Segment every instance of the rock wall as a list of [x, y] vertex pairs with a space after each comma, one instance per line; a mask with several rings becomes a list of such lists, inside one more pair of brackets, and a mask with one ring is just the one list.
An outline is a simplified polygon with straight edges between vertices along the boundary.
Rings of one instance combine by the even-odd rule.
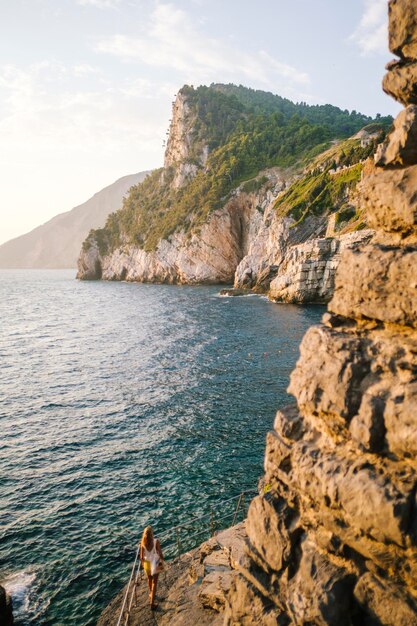
[[268, 293], [272, 300], [284, 302], [328, 302], [334, 291], [334, 274], [339, 264], [341, 251], [371, 238], [372, 231], [368, 230], [329, 238], [318, 237], [326, 232], [328, 216], [309, 216], [298, 226], [291, 217], [279, 218], [274, 207], [277, 196], [285, 189], [289, 179], [286, 172], [278, 168], [272, 168], [260, 174], [268, 178], [268, 184], [255, 192], [248, 193], [238, 188], [223, 209], [214, 212], [207, 223], [203, 225], [200, 232], [189, 237], [184, 231], [173, 234], [169, 240], [161, 240], [155, 252], [147, 252], [134, 245], [126, 245], [105, 256], [101, 255], [98, 243], [94, 240], [80, 254], [77, 277], [87, 280], [103, 279], [178, 284], [205, 284], [234, 283], [236, 288], [252, 289], [257, 292]]
[[277, 302], [298, 303], [314, 302], [319, 303], [327, 303], [333, 295], [335, 282], [335, 276], [343, 251], [347, 249], [355, 249], [362, 243], [371, 239], [374, 231], [367, 230], [348, 234], [335, 238], [321, 238], [309, 240], [305, 243], [289, 247], [277, 268], [277, 276], [272, 279], [269, 288], [269, 298]]
[[193, 134], [195, 122], [195, 113], [190, 106], [186, 95], [180, 92], [177, 96], [173, 104], [172, 111], [172, 116], [166, 150], [164, 160], [164, 168], [167, 170], [172, 167], [176, 170], [171, 184], [175, 188], [179, 188], [194, 177], [199, 168], [205, 165], [208, 155], [208, 146], [203, 144], [200, 147], [199, 154], [193, 159], [191, 159], [191, 153], [193, 146], [195, 149]]
[[194, 233], [190, 238], [185, 232], [174, 233], [169, 240], [161, 240], [156, 250], [152, 252], [147, 252], [133, 245], [126, 245], [103, 257], [95, 241], [81, 252], [78, 265], [78, 277], [86, 280], [101, 279], [165, 283], [212, 284], [233, 282], [236, 268], [247, 253], [251, 241], [257, 231], [262, 215], [263, 208], [269, 205], [281, 188], [283, 183], [279, 173], [272, 170], [269, 174], [271, 190], [262, 189], [255, 193], [245, 193], [238, 189], [222, 209], [214, 212], [198, 233]]
[[368, 625], [417, 626], [417, 228], [416, 191], [417, 160], [414, 139], [417, 128], [412, 106], [417, 93], [417, 6], [414, 0], [390, 0], [390, 48], [401, 60], [389, 65], [383, 87], [408, 107], [398, 116], [394, 130], [376, 156], [377, 167], [369, 167], [362, 186], [362, 201], [368, 209], [370, 225], [378, 231], [372, 241], [344, 251], [336, 276], [336, 291], [321, 325], [309, 329], [301, 344], [300, 358], [291, 378], [290, 390], [298, 403], [278, 411], [272, 432], [267, 437], [263, 491], [251, 504], [247, 521], [249, 565], [242, 567], [230, 593], [225, 619], [226, 625]]

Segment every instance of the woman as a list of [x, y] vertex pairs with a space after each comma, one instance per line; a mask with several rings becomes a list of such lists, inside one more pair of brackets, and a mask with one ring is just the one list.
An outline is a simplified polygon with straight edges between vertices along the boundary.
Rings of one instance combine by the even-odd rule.
[[144, 529], [140, 547], [140, 557], [143, 568], [148, 577], [149, 594], [150, 604], [152, 610], [156, 609], [158, 605], [155, 601], [155, 597], [157, 588], [158, 577], [163, 565], [163, 556], [160, 545], [159, 540], [154, 537], [152, 527], [149, 526]]

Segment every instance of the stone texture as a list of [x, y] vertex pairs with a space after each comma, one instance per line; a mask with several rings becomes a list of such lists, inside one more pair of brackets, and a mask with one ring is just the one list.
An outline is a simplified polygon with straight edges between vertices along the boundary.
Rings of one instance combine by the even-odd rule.
[[342, 258], [336, 279], [335, 292], [332, 300], [329, 305], [329, 310], [344, 317], [372, 319], [387, 323], [393, 323], [417, 328], [417, 246], [404, 247], [388, 246], [375, 244], [366, 246], [359, 250], [347, 250]]
[[355, 588], [354, 594], [357, 601], [364, 610], [373, 617], [378, 624], [383, 624], [387, 626], [417, 626], [417, 606], [413, 600], [403, 594], [402, 589], [367, 572], [360, 578]]
[[172, 112], [172, 116], [167, 144], [165, 152], [164, 163], [165, 172], [174, 171], [174, 176], [171, 184], [174, 188], [178, 189], [194, 178], [198, 170], [202, 168], [206, 163], [209, 151], [207, 145], [201, 142], [197, 149], [193, 136], [193, 132], [195, 121], [195, 113], [189, 103], [186, 94], [180, 92], [173, 103]]
[[226, 608], [224, 622], [224, 626], [258, 626], [261, 624], [264, 626], [285, 626], [289, 623], [288, 619], [271, 601], [267, 599], [243, 576], [238, 576], [235, 580], [232, 587], [230, 595], [232, 601]]
[[361, 201], [367, 212], [368, 224], [375, 229], [382, 229], [387, 232], [396, 232], [408, 234], [416, 231], [417, 223], [417, 166], [413, 166], [396, 170], [376, 168], [368, 164], [365, 172], [365, 176], [360, 188]]
[[328, 302], [333, 295], [335, 274], [340, 261], [342, 250], [349, 248], [354, 248], [365, 241], [369, 241], [372, 236], [372, 231], [367, 230], [354, 233], [350, 233], [333, 239], [314, 239], [298, 245], [291, 246], [286, 252], [282, 260], [276, 268], [276, 277], [270, 282], [269, 296], [272, 300], [293, 303], [315, 302], [319, 303]]
[[417, 63], [413, 61], [411, 62], [396, 61], [391, 63], [387, 67], [388, 71], [383, 80], [383, 87], [384, 91], [405, 106], [417, 104]]
[[400, 167], [417, 164], [417, 106], [411, 104], [399, 114], [394, 123], [394, 129], [388, 136], [385, 142], [379, 145], [375, 155], [375, 165], [382, 166]]
[[[377, 156], [378, 167], [371, 163], [364, 170], [361, 194], [371, 225], [377, 231], [373, 240], [343, 251], [336, 273], [334, 295], [321, 324], [310, 328], [302, 341], [299, 360], [291, 377], [289, 391], [295, 396], [296, 404], [279, 410], [266, 441], [264, 491], [252, 504], [247, 521], [249, 558], [230, 590], [226, 612], [227, 624], [283, 623], [293, 626], [308, 625], [415, 626], [417, 622], [417, 289], [417, 177], [415, 141], [415, 107], [400, 114], [394, 130]], [[383, 85], [406, 106], [417, 99], [417, 63], [408, 59], [415, 56], [417, 37], [417, 4], [408, 0], [393, 0], [390, 4], [390, 46], [408, 61], [391, 64]]]
[[300, 549], [302, 554], [297, 572], [288, 585], [288, 606], [293, 624], [303, 624], [307, 623], [340, 626], [351, 626], [350, 611], [352, 601], [352, 592], [355, 578], [346, 570], [334, 564], [320, 552], [317, 545], [310, 539], [306, 537], [301, 544]]
[[391, 0], [389, 3], [389, 45], [391, 52], [403, 58], [412, 58], [417, 59], [417, 6], [414, 0]]

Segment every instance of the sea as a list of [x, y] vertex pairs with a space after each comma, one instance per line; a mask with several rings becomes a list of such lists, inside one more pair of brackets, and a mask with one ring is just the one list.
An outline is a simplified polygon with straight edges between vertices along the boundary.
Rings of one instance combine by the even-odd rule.
[[114, 282], [77, 282], [74, 270], [0, 270], [0, 581], [13, 596], [16, 626], [93, 626], [102, 610], [127, 581], [136, 546], [145, 525], [152, 524], [157, 532], [170, 533], [172, 528], [216, 509], [245, 490], [255, 490], [262, 472], [265, 435], [271, 427], [277, 408], [291, 401], [286, 391], [290, 374], [298, 357], [300, 340], [309, 326], [320, 321], [324, 307], [275, 304], [260, 296], [220, 297], [218, 286], [191, 287]]

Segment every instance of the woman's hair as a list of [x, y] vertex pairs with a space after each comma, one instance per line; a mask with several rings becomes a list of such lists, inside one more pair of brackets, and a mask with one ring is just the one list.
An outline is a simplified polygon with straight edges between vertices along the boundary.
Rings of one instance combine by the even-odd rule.
[[154, 541], [154, 539], [153, 530], [151, 526], [147, 526], [144, 530], [142, 538], [142, 545], [144, 545], [149, 552], [153, 547]]

